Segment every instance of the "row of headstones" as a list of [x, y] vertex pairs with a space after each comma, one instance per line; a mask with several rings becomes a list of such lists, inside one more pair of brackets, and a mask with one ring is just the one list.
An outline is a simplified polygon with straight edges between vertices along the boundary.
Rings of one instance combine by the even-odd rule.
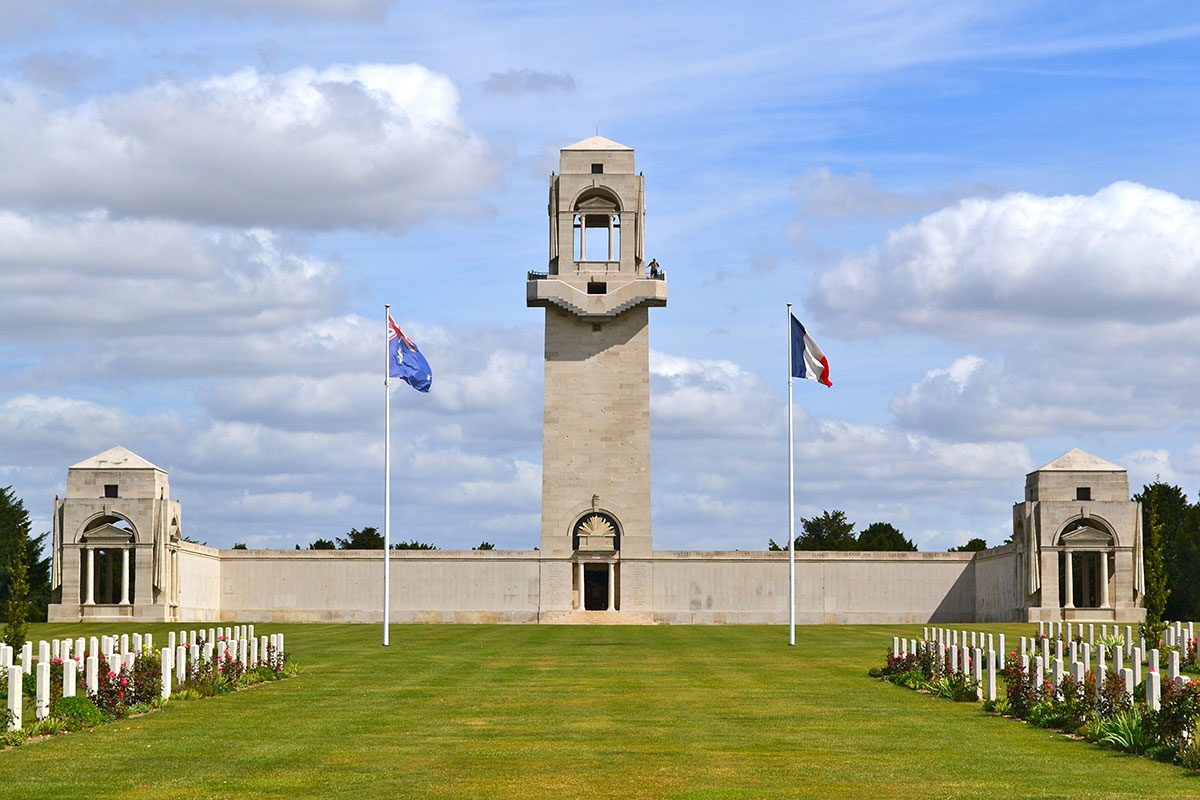
[[[984, 694], [983, 667], [986, 652], [986, 694], [988, 700], [996, 700], [996, 672], [1003, 669], [1003, 656], [1005, 652], [1005, 635], [934, 628], [930, 637], [930, 629], [925, 627], [922, 640], [893, 637], [893, 657], [904, 657], [926, 651], [935, 653], [939, 663], [948, 663], [951, 673], [962, 672], [973, 677], [977, 687], [977, 695], [981, 700]], [[1020, 637], [1020, 662], [1024, 673], [1030, 674], [1031, 667], [1037, 686], [1044, 683], [1047, 669], [1051, 672], [1051, 684], [1057, 692], [1063, 679], [1064, 649], [1062, 639], [1056, 639], [1054, 659], [1050, 658], [1050, 642], [1041, 632], [1045, 630], [1039, 625], [1039, 638]], [[1131, 652], [1131, 667], [1123, 667], [1124, 648], [1113, 648], [1113, 673], [1122, 677], [1124, 693], [1132, 700], [1134, 687], [1142, 682], [1143, 651], [1137, 646]], [[1161, 697], [1161, 679], [1158, 648], [1151, 648], [1146, 655], [1148, 666], [1146, 689], [1147, 704], [1153, 710], [1159, 710]], [[1081, 645], [1072, 638], [1067, 647], [1072, 678], [1081, 683], [1086, 673], [1092, 671], [1091, 646], [1085, 642]], [[1168, 680], [1190, 682], [1189, 678], [1180, 674], [1180, 652], [1172, 649], [1168, 654]], [[1097, 645], [1095, 672], [1098, 686], [1103, 686], [1107, 679], [1107, 660], [1104, 645]], [[995, 644], [997, 637], [1001, 659], [997, 661]], [[1183, 630], [1176, 630], [1177, 635], [1182, 638]], [[1041, 654], [1036, 654], [1040, 643]]]
[[[84, 638], [39, 642], [39, 660], [36, 666], [35, 715], [39, 721], [49, 716], [50, 694], [50, 669], [54, 660], [62, 659], [62, 697], [75, 697], [78, 673], [82, 667], [85, 671], [85, 687], [89, 694], [95, 694], [99, 685], [99, 663], [107, 663], [110, 672], [132, 671], [140, 654], [153, 648], [152, 634], [136, 634], [117, 637], [89, 637], [90, 649], [86, 650]], [[256, 641], [253, 637], [254, 625], [225, 628], [219, 637], [214, 629], [209, 629], [208, 636], [191, 631], [190, 635], [169, 633], [168, 646], [161, 653], [162, 697], [170, 698], [173, 680], [177, 687], [187, 680], [189, 663], [193, 672], [203, 663], [212, 663], [214, 651], [220, 660], [239, 660], [243, 670], [269, 664], [271, 657], [280, 658], [284, 650], [284, 634], [263, 635]], [[12, 662], [13, 649], [0, 643], [0, 668], [7, 670], [8, 686], [9, 731], [22, 727], [24, 674], [33, 674], [32, 643], [27, 642], [22, 649], [20, 665]], [[240, 639], [229, 638], [235, 633], [248, 634]]]
[[[1038, 621], [1038, 636], [1061, 639], [1074, 640], [1077, 634], [1090, 645], [1095, 645], [1096, 623], [1087, 623], [1085, 637], [1085, 623], [1077, 623], [1057, 621], [1053, 622]], [[1166, 647], [1180, 647], [1195, 639], [1194, 623], [1177, 621], [1168, 624], [1164, 632], [1162, 644]], [[1131, 656], [1133, 647], [1133, 626], [1125, 625], [1123, 633], [1124, 648], [1127, 656]], [[1144, 637], [1139, 628], [1137, 649], [1144, 653], [1148, 652]], [[1109, 636], [1109, 624], [1100, 624], [1101, 639]], [[1112, 624], [1112, 635], [1122, 636], [1121, 626]], [[1160, 643], [1152, 643], [1156, 646]]]

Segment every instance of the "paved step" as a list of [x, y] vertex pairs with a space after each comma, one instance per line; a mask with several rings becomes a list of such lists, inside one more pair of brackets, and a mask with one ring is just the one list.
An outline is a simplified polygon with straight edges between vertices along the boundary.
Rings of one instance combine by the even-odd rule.
[[651, 625], [656, 624], [652, 615], [646, 612], [606, 611], [574, 611], [544, 612], [539, 616], [539, 622], [543, 624], [586, 625]]

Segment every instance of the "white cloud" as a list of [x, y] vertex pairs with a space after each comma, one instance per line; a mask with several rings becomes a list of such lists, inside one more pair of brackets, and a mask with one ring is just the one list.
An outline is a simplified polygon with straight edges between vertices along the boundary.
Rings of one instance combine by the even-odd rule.
[[458, 117], [458, 91], [448, 78], [416, 64], [339, 64], [319, 71], [307, 67], [269, 75], [250, 69], [197, 81], [165, 79], [143, 89], [100, 96], [72, 106], [10, 80], [0, 93], [0, 202], [16, 207], [55, 210], [105, 209], [117, 216], [161, 216], [234, 226], [287, 225], [322, 229], [355, 228], [400, 231], [438, 213], [469, 214], [488, 213], [476, 195], [498, 184], [500, 170], [487, 144]]
[[922, 331], [953, 338], [1044, 334], [1048, 328], [1068, 336], [1100, 330], [1117, 334], [1120, 325], [1147, 326], [1200, 321], [1200, 203], [1134, 183], [1120, 182], [1089, 196], [1068, 195], [1048, 197], [1016, 192], [993, 199], [967, 199], [892, 232], [881, 246], [846, 259], [820, 275], [809, 307], [847, 333]]

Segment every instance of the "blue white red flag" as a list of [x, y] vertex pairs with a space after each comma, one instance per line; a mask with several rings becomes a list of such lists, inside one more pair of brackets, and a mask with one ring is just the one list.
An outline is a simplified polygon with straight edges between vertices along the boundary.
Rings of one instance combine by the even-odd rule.
[[831, 387], [832, 383], [829, 377], [829, 367], [827, 359], [820, 348], [807, 333], [803, 325], [792, 314], [791, 319], [791, 333], [792, 377], [814, 380]]
[[388, 313], [388, 376], [402, 379], [420, 392], [427, 392], [431, 389], [432, 377], [430, 366], [415, 344], [402, 331]]

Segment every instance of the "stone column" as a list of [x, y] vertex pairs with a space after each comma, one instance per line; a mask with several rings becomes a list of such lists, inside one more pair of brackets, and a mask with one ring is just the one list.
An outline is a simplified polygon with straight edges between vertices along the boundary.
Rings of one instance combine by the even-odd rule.
[[1064, 550], [1065, 562], [1064, 567], [1065, 589], [1066, 594], [1064, 608], [1075, 608], [1074, 600], [1073, 577], [1072, 552], [1068, 550]]
[[94, 576], [95, 572], [94, 553], [94, 549], [90, 546], [85, 546], [86, 554], [85, 594], [84, 605], [94, 605]]
[[584, 574], [584, 566], [583, 562], [577, 562], [578, 584], [579, 610], [585, 610]]
[[1098, 553], [1100, 566], [1099, 575], [1099, 604], [1101, 608], [1109, 608], [1108, 587], [1108, 555], [1107, 551], [1102, 551]]
[[121, 598], [119, 602], [120, 605], [130, 605], [129, 592], [129, 569], [130, 563], [129, 552], [129, 548], [122, 548], [121, 589]]
[[607, 610], [611, 611], [615, 611], [615, 564], [611, 561], [608, 565], [608, 595]]

